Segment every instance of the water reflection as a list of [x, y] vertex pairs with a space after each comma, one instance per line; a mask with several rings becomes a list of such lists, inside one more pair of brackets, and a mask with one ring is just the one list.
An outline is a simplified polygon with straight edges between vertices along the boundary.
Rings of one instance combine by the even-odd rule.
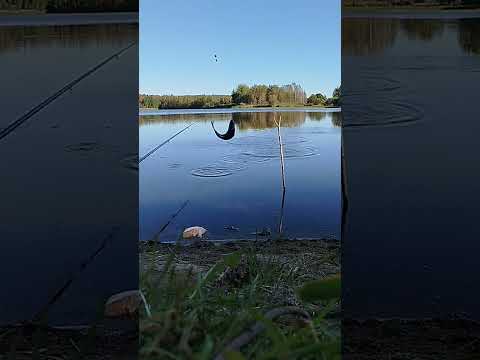
[[399, 28], [399, 21], [392, 19], [379, 19], [375, 20], [369, 19], [350, 19], [342, 21], [342, 55], [355, 55], [372, 54], [381, 52], [387, 48], [392, 46], [395, 41]]
[[435, 37], [440, 37], [443, 33], [445, 26], [446, 25], [444, 21], [432, 20], [404, 19], [400, 21], [402, 31], [407, 35], [408, 39], [412, 40], [416, 40], [431, 41]]
[[[274, 112], [238, 112], [218, 114], [205, 113], [203, 114], [195, 114], [195, 122], [226, 121], [233, 120], [239, 131], [245, 131], [253, 129], [259, 130], [276, 128], [274, 120]], [[282, 127], [292, 128], [302, 126], [307, 119], [314, 121], [330, 120], [333, 127], [341, 127], [341, 112], [306, 112], [300, 111], [298, 112], [282, 112]], [[161, 115], [144, 115], [139, 117], [139, 122], [140, 126], [154, 125], [159, 122], [171, 124], [190, 121], [192, 118], [192, 114], [175, 114], [175, 116]]]
[[379, 54], [395, 45], [400, 35], [404, 35], [409, 40], [425, 41], [429, 42], [438, 39], [442, 39], [451, 45], [448, 35], [452, 34], [456, 35], [458, 47], [466, 54], [480, 54], [479, 22], [478, 19], [452, 19], [448, 20], [428, 19], [406, 19], [384, 18], [347, 18], [347, 20], [342, 22], [342, 51], [344, 55], [368, 55]]
[[129, 40], [133, 41], [137, 40], [138, 29], [138, 25], [134, 24], [129, 25], [125, 24], [105, 24], [101, 25], [85, 25], [81, 26], [77, 25], [65, 26], [18, 26], [2, 27], [2, 31], [0, 31], [0, 53], [11, 52], [21, 52], [27, 50], [59, 48], [76, 48], [83, 49], [95, 47], [103, 47], [107, 46], [121, 47]]
[[480, 21], [477, 19], [463, 19], [458, 22], [458, 29], [459, 29], [457, 37], [459, 43], [465, 53], [469, 54], [473, 54], [480, 55]]

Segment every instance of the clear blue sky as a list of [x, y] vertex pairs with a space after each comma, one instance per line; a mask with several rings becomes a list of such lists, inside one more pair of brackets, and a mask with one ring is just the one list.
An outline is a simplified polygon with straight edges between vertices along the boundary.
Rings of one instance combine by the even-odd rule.
[[[282, 85], [295, 82], [301, 85], [308, 94], [320, 92], [330, 96], [334, 88], [340, 85], [341, 75], [341, 49], [340, 0], [239, 0], [235, 1], [221, 0], [177, 0], [173, 1], [141, 0], [140, 5], [140, 93], [153, 94], [230, 94], [238, 84], [275, 84]], [[214, 58], [215, 53], [219, 59], [217, 63]]]

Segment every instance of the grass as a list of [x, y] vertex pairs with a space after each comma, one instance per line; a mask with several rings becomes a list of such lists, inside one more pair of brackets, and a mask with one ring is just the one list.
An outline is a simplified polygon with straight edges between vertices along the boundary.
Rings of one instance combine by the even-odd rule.
[[[275, 240], [270, 245], [260, 246], [255, 245], [235, 246], [221, 245], [214, 249], [214, 244], [188, 251], [178, 246], [155, 246], [144, 251], [144, 258], [141, 270], [140, 287], [146, 298], [146, 308], [140, 313], [140, 359], [317, 359], [340, 359], [340, 321], [331, 315], [339, 308], [339, 277], [328, 277], [324, 280], [311, 281], [317, 274], [308, 274], [309, 263], [301, 264], [302, 254], [291, 253], [289, 258], [285, 258], [285, 252], [275, 252]], [[323, 254], [325, 262], [332, 261], [332, 252], [327, 251]], [[195, 253], [199, 255], [195, 261], [190, 257]]]

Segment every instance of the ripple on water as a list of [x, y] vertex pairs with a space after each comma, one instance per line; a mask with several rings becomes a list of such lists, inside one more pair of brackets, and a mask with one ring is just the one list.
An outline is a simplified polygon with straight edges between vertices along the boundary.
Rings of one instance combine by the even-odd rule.
[[[366, 71], [358, 75], [361, 77], [362, 89], [354, 91], [346, 90], [344, 96], [345, 111], [343, 112], [345, 128], [374, 127], [405, 125], [417, 122], [423, 119], [424, 115], [420, 106], [411, 102], [406, 100], [411, 98], [411, 94], [409, 89], [401, 84], [399, 80], [389, 77], [385, 77], [381, 73], [372, 71]], [[365, 94], [374, 94], [368, 103], [365, 103]]]
[[98, 153], [103, 153], [116, 154], [118, 155], [121, 151], [121, 147], [117, 145], [109, 144], [103, 144], [96, 142], [90, 141], [92, 142], [80, 142], [72, 144], [69, 144], [64, 147], [64, 151], [88, 156], [88, 155]]
[[[225, 156], [217, 162], [194, 169], [191, 173], [193, 176], [204, 177], [219, 177], [228, 176], [245, 169], [251, 164], [261, 163], [281, 157], [278, 146], [278, 139], [270, 133], [256, 136], [247, 136], [234, 139], [229, 143], [232, 147], [231, 153]], [[284, 154], [285, 158], [302, 158], [312, 156], [318, 154], [318, 149], [310, 143], [310, 141], [302, 137], [294, 137], [288, 138], [283, 137], [284, 149]]]
[[65, 146], [65, 151], [70, 152], [97, 152], [101, 151], [103, 147], [99, 144], [95, 142], [79, 142], [81, 143], [71, 144]]

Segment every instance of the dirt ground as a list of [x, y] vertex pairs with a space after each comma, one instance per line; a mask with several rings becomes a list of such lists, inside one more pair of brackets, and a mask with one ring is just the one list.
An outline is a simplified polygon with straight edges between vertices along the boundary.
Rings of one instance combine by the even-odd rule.
[[369, 320], [365, 321], [343, 320], [342, 329], [343, 355], [342, 360], [362, 360], [366, 359], [391, 360], [473, 360], [480, 359], [480, 323], [464, 319], [433, 319], [431, 320]]
[[173, 244], [159, 244], [151, 245], [146, 242], [140, 243], [140, 262], [141, 270], [153, 262], [160, 270], [170, 255], [174, 255], [174, 260], [177, 269], [191, 269], [195, 272], [202, 272], [207, 270], [224, 256], [239, 250], [244, 250], [258, 254], [257, 256], [266, 261], [271, 259], [287, 266], [296, 267], [297, 275], [305, 280], [319, 278], [340, 272], [340, 242], [336, 240], [283, 240], [249, 241], [245, 240], [226, 242], [197, 242], [187, 246], [177, 246]]
[[84, 329], [73, 329], [40, 328], [29, 325], [0, 327], [0, 359], [28, 360], [32, 359], [45, 360], [73, 360], [77, 359], [88, 360], [112, 359], [127, 360], [136, 360], [138, 353], [138, 332], [136, 328], [136, 322], [133, 322], [130, 330], [120, 330], [106, 326], [98, 326], [95, 331]]

